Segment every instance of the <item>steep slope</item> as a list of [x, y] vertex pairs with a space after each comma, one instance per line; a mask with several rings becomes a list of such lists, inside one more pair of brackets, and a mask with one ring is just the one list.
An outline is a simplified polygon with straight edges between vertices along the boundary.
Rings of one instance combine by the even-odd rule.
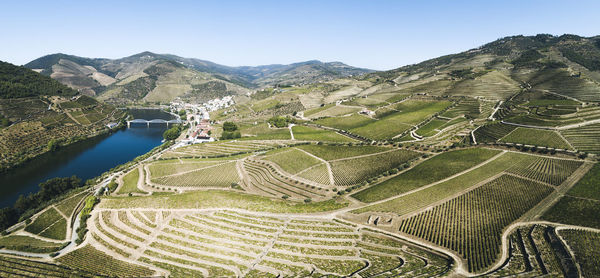
[[[393, 70], [373, 73], [359, 77], [359, 79], [371, 81], [377, 86], [388, 89], [391, 84], [400, 92], [413, 93], [423, 93], [442, 96], [462, 95], [500, 100], [504, 100], [525, 88], [541, 92], [548, 92], [583, 101], [600, 101], [600, 37], [585, 38], [573, 35], [556, 36], [541, 34], [534, 36], [516, 36], [503, 38], [466, 52], [444, 56]], [[369, 94], [377, 93], [381, 89], [372, 89]]]
[[112, 106], [101, 103], [94, 99], [86, 96], [78, 95], [76, 91], [46, 76], [23, 67], [19, 67], [5, 62], [0, 62], [0, 119], [2, 123], [0, 129], [0, 171], [4, 170], [61, 145], [68, 144], [107, 131], [106, 124], [119, 121], [125, 114]]

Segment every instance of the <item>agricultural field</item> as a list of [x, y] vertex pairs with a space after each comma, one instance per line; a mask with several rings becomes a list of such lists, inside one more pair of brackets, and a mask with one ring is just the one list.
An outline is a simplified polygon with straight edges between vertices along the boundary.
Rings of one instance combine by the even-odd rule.
[[[150, 218], [137, 211], [101, 210], [93, 215], [92, 242], [124, 262], [115, 265], [108, 274], [149, 272], [143, 266], [182, 275], [223, 276], [253, 277], [300, 276], [332, 274], [342, 276], [358, 273], [367, 276], [378, 273], [411, 277], [421, 275], [438, 275], [446, 273], [449, 269], [448, 258], [427, 251], [393, 237], [370, 231], [359, 231], [355, 226], [323, 218], [302, 218], [283, 215], [265, 215], [253, 213], [216, 210], [197, 213], [158, 211]], [[68, 263], [68, 267], [81, 267], [85, 262]], [[97, 250], [83, 250], [102, 259]], [[156, 234], [151, 238], [142, 237], [147, 233]], [[83, 256], [91, 256], [81, 251]], [[156, 226], [162, 227], [159, 231]]]
[[596, 232], [581, 230], [564, 229], [558, 232], [560, 236], [564, 238], [569, 247], [573, 252], [576, 260], [581, 269], [583, 277], [595, 277], [600, 275], [600, 266], [598, 262], [600, 259], [600, 233]]
[[499, 151], [489, 149], [477, 148], [467, 149], [448, 152], [435, 156], [402, 173], [397, 176], [375, 185], [352, 195], [353, 198], [363, 202], [373, 202], [413, 190], [420, 187], [440, 180], [461, 172], [475, 166], [500, 153]]
[[484, 185], [414, 216], [402, 220], [399, 228], [401, 232], [418, 237], [456, 252], [466, 259], [469, 271], [478, 272], [491, 266], [497, 259], [500, 252], [502, 230], [508, 225], [530, 209], [552, 191], [548, 186], [520, 178], [504, 175]]
[[370, 206], [364, 207], [358, 210], [352, 211], [355, 213], [388, 212], [401, 216], [423, 209], [450, 196], [454, 196], [470, 188], [511, 168], [516, 163], [522, 163], [522, 161], [531, 161], [535, 158], [527, 155], [515, 153], [504, 153], [499, 157], [488, 163], [461, 175], [439, 183], [424, 189], [408, 193], [397, 198], [394, 198], [385, 202]]
[[515, 143], [528, 145], [539, 146], [543, 146], [558, 149], [563, 149], [572, 150], [572, 148], [556, 131], [544, 130], [540, 130], [518, 127], [503, 137], [498, 141], [502, 142]]
[[32, 223], [26, 226], [25, 231], [34, 234], [51, 239], [64, 240], [66, 236], [66, 227], [67, 223], [65, 219], [55, 208], [51, 207], [45, 211], [38, 216]]
[[579, 151], [589, 152], [591, 153], [600, 154], [600, 124], [592, 124], [584, 126], [570, 129], [562, 130], [560, 132], [567, 140], [567, 141]]
[[356, 140], [350, 138], [330, 130], [326, 130], [305, 126], [299, 126], [297, 125], [292, 127], [293, 134], [296, 140], [314, 141], [327, 142], [356, 142]]
[[120, 194], [139, 193], [145, 193], [147, 192], [141, 190], [136, 186], [138, 186], [138, 182], [140, 178], [140, 174], [141, 170], [137, 168], [135, 168], [123, 176], [121, 185], [116, 193]]
[[499, 123], [493, 123], [477, 128], [474, 132], [475, 138], [478, 143], [491, 142], [496, 142], [517, 128], [516, 126]]
[[[238, 141], [235, 140], [231, 141], [221, 141], [217, 142], [192, 145], [179, 148], [166, 152], [160, 157], [165, 159], [182, 158], [190, 158], [213, 157], [226, 156], [245, 153], [249, 153], [268, 150], [285, 146], [287, 145], [287, 141], [272, 141], [274, 142], [266, 141]], [[288, 131], [287, 130], [289, 136], [289, 129]]]
[[237, 160], [230, 161], [227, 160], [223, 161], [197, 162], [190, 162], [167, 164], [163, 163], [157, 164], [151, 164], [148, 168], [150, 170], [148, 174], [152, 185], [154, 184], [160, 187], [165, 186], [169, 188], [178, 188], [229, 187], [231, 184], [240, 182], [240, 177], [237, 172], [236, 167]]

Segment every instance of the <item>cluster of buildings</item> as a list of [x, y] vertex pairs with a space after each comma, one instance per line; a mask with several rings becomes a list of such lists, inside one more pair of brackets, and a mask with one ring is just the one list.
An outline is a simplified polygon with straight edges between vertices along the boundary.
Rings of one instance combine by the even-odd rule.
[[180, 100], [177, 100], [170, 103], [170, 110], [175, 112], [183, 110], [186, 112], [186, 121], [190, 124], [190, 128], [188, 132], [188, 135], [185, 140], [180, 143], [187, 144], [193, 144], [205, 142], [211, 142], [215, 139], [211, 137], [212, 129], [209, 112], [228, 107], [234, 104], [233, 96], [226, 96], [222, 98], [217, 98], [201, 104], [197, 104], [187, 103]]

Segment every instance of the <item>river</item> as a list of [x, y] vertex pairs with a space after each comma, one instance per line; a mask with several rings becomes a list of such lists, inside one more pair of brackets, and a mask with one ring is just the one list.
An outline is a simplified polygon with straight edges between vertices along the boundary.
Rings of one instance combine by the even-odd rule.
[[[166, 129], [166, 124], [151, 124], [149, 128], [144, 124], [132, 124], [131, 128], [122, 129], [108, 134], [99, 136], [64, 147], [52, 153], [47, 153], [33, 159], [22, 166], [0, 175], [0, 208], [13, 205], [21, 193], [25, 195], [33, 192], [37, 192], [39, 183], [55, 177], [65, 177], [76, 175], [84, 181], [97, 176], [117, 165], [127, 162], [161, 144], [162, 134]], [[173, 116], [160, 110], [140, 109], [128, 110], [136, 119], [160, 119], [171, 120]]]

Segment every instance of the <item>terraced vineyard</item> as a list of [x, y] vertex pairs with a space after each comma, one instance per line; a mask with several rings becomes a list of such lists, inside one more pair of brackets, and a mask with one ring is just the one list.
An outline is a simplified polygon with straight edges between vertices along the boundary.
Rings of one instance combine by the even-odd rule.
[[467, 261], [469, 271], [478, 272], [492, 265], [497, 259], [500, 252], [502, 230], [508, 225], [534, 206], [553, 190], [542, 184], [507, 175], [503, 175], [497, 179], [460, 196], [416, 215], [405, 219], [401, 221], [399, 230], [403, 233], [418, 237], [457, 252]]
[[[144, 265], [170, 272], [172, 277], [184, 277], [188, 275], [215, 276], [274, 277], [279, 275], [294, 276], [350, 275], [357, 272], [363, 278], [375, 275], [413, 277], [440, 275], [446, 273], [450, 266], [448, 259], [394, 238], [370, 231], [361, 231], [357, 227], [325, 218], [299, 218], [282, 215], [261, 215], [230, 211], [215, 210], [202, 213], [192, 213], [157, 211], [149, 215], [140, 211], [130, 210], [124, 211], [104, 210], [94, 214], [91, 241], [119, 259], [130, 262], [129, 266], [115, 266], [110, 273], [143, 273], [141, 267], [133, 267], [132, 263]], [[82, 267], [85, 263], [77, 260], [68, 264], [72, 267]], [[78, 253], [88, 257], [96, 251], [84, 250]]]
[[[557, 244], [555, 231], [554, 227], [542, 225], [526, 225], [517, 227], [509, 236], [509, 255], [506, 261], [500, 267], [489, 272], [485, 276], [494, 277], [537, 277], [544, 276], [559, 277], [566, 276], [565, 271], [573, 276], [574, 266], [562, 244]], [[560, 258], [564, 258], [564, 267], [561, 263]]]
[[495, 142], [502, 138], [514, 130], [516, 126], [499, 123], [495, 123], [483, 126], [477, 128], [474, 132], [475, 137], [478, 142]]
[[561, 149], [572, 149], [570, 145], [555, 131], [530, 129], [519, 127], [514, 130], [505, 136], [498, 141], [505, 142], [516, 143], [528, 145], [540, 146], [544, 146], [552, 148]]
[[183, 147], [165, 153], [160, 157], [165, 159], [178, 158], [190, 158], [213, 157], [223, 156], [260, 151], [268, 150], [280, 147], [286, 146], [288, 142], [286, 141], [257, 141], [253, 140], [243, 141], [235, 141], [230, 141], [200, 144]]
[[560, 131], [561, 133], [577, 150], [591, 153], [600, 154], [600, 124], [593, 124], [580, 127]]
[[237, 161], [230, 161], [227, 160], [223, 161], [197, 162], [175, 163], [169, 164], [165, 163], [153, 164], [149, 167], [150, 172], [151, 182], [159, 186], [166, 186], [169, 188], [177, 188], [181, 187], [186, 188], [221, 187], [229, 187], [233, 183], [238, 183], [241, 179], [237, 171], [236, 166]]
[[582, 277], [595, 277], [600, 275], [600, 266], [598, 262], [600, 259], [600, 233], [591, 231], [579, 230], [565, 229], [558, 232], [560, 236], [562, 236], [574, 254], [576, 260], [581, 270]]
[[581, 161], [558, 159], [554, 159], [546, 157], [539, 157], [532, 162], [524, 161], [508, 169], [508, 172], [517, 174], [522, 176], [528, 178], [554, 185], [558, 186], [563, 182], [578, 168], [583, 164]]
[[285, 176], [275, 169], [275, 167], [265, 162], [250, 159], [246, 159], [243, 164], [244, 170], [250, 178], [243, 183], [249, 190], [264, 194], [268, 196], [276, 196], [280, 197], [287, 196], [295, 199], [299, 199], [303, 200], [308, 199], [323, 199], [333, 193], [328, 188], [323, 185], [317, 184], [310, 184]]

